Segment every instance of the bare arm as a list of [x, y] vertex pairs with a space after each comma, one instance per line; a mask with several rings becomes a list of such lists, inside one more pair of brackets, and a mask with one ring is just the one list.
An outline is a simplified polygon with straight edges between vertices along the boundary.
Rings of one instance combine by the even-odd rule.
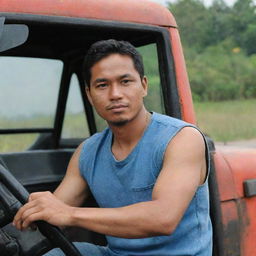
[[79, 160], [80, 154], [82, 147], [82, 143], [76, 150], [73, 155], [70, 161], [64, 178], [61, 183], [57, 188], [54, 193], [55, 196], [62, 201], [67, 204], [71, 206], [75, 206], [77, 207], [81, 205], [87, 197], [88, 195], [88, 186], [85, 180], [81, 177], [79, 169]]
[[77, 207], [81, 205], [88, 195], [88, 186], [85, 180], [81, 177], [79, 169], [79, 160], [80, 152], [82, 147], [82, 143], [76, 150], [71, 158], [64, 178], [53, 194], [50, 192], [38, 192], [30, 194], [29, 198], [29, 202], [26, 204], [19, 210], [14, 218], [13, 223], [18, 229], [23, 229], [30, 225], [31, 222], [30, 219], [37, 220], [43, 220], [47, 221], [52, 224], [61, 226], [65, 226], [67, 221], [69, 221], [72, 207]]
[[173, 232], [178, 224], [195, 193], [198, 186], [204, 182], [206, 171], [204, 142], [202, 136], [196, 129], [187, 127], [181, 130], [170, 143], [167, 148], [164, 159], [163, 167], [153, 190], [152, 201], [139, 203], [119, 208], [90, 208], [64, 207], [65, 214], [65, 223], [58, 223], [60, 217], [53, 216], [47, 217], [41, 212], [33, 214], [27, 212], [32, 211], [35, 206], [31, 206], [24, 210], [18, 217], [21, 219], [22, 227], [25, 227], [35, 220], [39, 219], [43, 219], [55, 225], [70, 225], [83, 227], [101, 233], [108, 235], [129, 238], [136, 238], [153, 236], [158, 235], [167, 235]]

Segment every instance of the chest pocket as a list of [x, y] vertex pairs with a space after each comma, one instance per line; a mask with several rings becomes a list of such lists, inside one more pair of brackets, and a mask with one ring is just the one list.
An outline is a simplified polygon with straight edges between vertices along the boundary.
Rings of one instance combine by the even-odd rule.
[[134, 203], [149, 201], [153, 200], [152, 199], [152, 193], [155, 183], [154, 183], [145, 186], [137, 187], [132, 188], [132, 194]]

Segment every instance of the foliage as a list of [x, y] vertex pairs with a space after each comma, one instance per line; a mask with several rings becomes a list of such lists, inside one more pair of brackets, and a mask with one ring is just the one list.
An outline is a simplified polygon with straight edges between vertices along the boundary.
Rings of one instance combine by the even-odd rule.
[[246, 50], [248, 54], [252, 54], [256, 53], [255, 42], [254, 40], [254, 45], [248, 42], [248, 38], [250, 42], [252, 38], [256, 39], [256, 30], [252, 31], [253, 27], [254, 29], [256, 25], [256, 6], [253, 0], [237, 0], [232, 9], [232, 15], [230, 16], [230, 20], [231, 32], [233, 35], [236, 42], [240, 47], [244, 47]]
[[207, 25], [208, 21], [208, 12], [207, 10], [201, 1], [193, 0], [181, 0], [173, 4], [169, 3], [169, 7], [173, 14], [174, 13], [181, 31], [181, 38], [185, 40], [182, 42], [186, 45], [192, 45], [198, 50], [199, 50], [210, 44], [209, 43], [208, 40], [210, 40], [209, 36], [210, 32], [209, 26]]
[[250, 0], [237, 0], [233, 6], [227, 6], [223, 0], [215, 0], [210, 7], [204, 6], [203, 1], [197, 0], [179, 0], [174, 3], [168, 5], [174, 15], [180, 28], [181, 38], [183, 42], [193, 96], [196, 101], [216, 101], [238, 99], [256, 98], [255, 60], [256, 56], [256, 6], [254, 1]]
[[181, 37], [186, 45], [192, 46], [200, 52], [209, 46], [231, 37], [238, 46], [245, 49], [246, 53], [251, 54], [256, 53], [255, 44], [255, 39], [253, 45], [252, 40], [256, 38], [256, 33], [255, 29], [256, 23], [256, 5], [254, 0], [237, 0], [233, 6], [227, 6], [223, 0], [214, 0], [212, 5], [209, 7], [205, 7], [202, 0], [178, 0], [174, 3], [169, 3], [169, 8], [174, 15], [180, 28]]
[[206, 48], [203, 53], [190, 52], [190, 49], [186, 49], [189, 53], [190, 58], [187, 58], [187, 62], [191, 85], [195, 99], [205, 101], [216, 101], [232, 99], [241, 99], [256, 97], [255, 90], [256, 86], [255, 73], [255, 56], [247, 57], [240, 48], [235, 48], [233, 43], [229, 40], [226, 40], [216, 45]]

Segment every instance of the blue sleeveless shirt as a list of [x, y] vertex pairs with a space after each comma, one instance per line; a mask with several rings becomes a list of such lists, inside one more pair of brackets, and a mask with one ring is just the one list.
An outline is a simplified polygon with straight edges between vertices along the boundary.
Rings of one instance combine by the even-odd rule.
[[[175, 135], [184, 127], [192, 125], [177, 119], [166, 116], [161, 114], [153, 113], [150, 124], [149, 124], [142, 137], [133, 150], [124, 160], [117, 161], [113, 155], [111, 150], [113, 134], [109, 128], [100, 133], [94, 135], [85, 141], [80, 156], [79, 166], [82, 177], [86, 180], [95, 199], [100, 207], [107, 208], [112, 208], [125, 206], [139, 202], [152, 200], [152, 192], [153, 188], [162, 166], [165, 151], [168, 144]], [[206, 182], [198, 188], [182, 219], [173, 233], [168, 236], [157, 236], [148, 238], [130, 239], [107, 236], [109, 255], [114, 256], [120, 255], [175, 256], [212, 256], [212, 228], [209, 213], [209, 200], [207, 178]], [[209, 167], [209, 155], [207, 149], [207, 161]]]

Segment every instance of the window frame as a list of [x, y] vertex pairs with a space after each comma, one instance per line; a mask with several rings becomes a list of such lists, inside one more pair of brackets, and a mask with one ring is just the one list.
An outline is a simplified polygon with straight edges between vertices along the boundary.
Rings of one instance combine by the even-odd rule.
[[[170, 34], [167, 28], [151, 25], [111, 21], [95, 20], [79, 18], [50, 16], [26, 14], [19, 14], [5, 13], [4, 15], [7, 23], [21, 23], [47, 26], [48, 25], [75, 26], [86, 31], [87, 29], [95, 31], [98, 29], [112, 30], [117, 35], [121, 35], [125, 32], [136, 33], [143, 35], [139, 38], [132, 38], [131, 42], [136, 46], [140, 46], [156, 42], [159, 67], [159, 72], [165, 112], [166, 114], [177, 118], [181, 118], [181, 112], [175, 74], [175, 68], [170, 41]], [[58, 148], [66, 146], [70, 147], [77, 146], [78, 141], [71, 139], [72, 143], [69, 143], [68, 139], [61, 139], [61, 134], [69, 89], [71, 76], [74, 71], [77, 75], [78, 79], [86, 116], [91, 135], [96, 132], [96, 126], [92, 108], [89, 103], [84, 92], [85, 87], [81, 73], [80, 68], [66, 56], [61, 59], [63, 62], [63, 67], [57, 104], [54, 125], [53, 129], [8, 129], [0, 130], [0, 134], [23, 133], [51, 133], [52, 142], [50, 148]]]

